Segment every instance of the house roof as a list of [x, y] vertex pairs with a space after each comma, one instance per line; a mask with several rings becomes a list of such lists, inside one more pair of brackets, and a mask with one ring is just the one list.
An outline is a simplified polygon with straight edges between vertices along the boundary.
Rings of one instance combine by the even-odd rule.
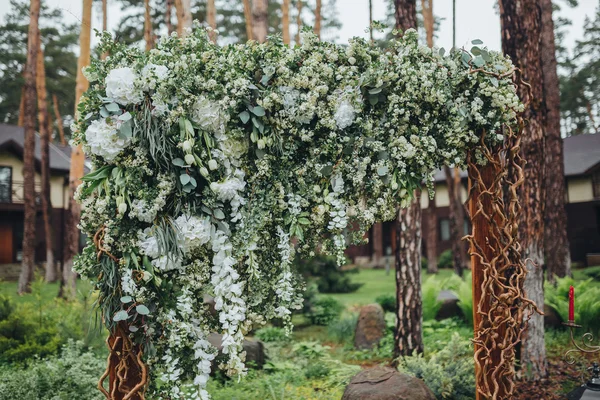
[[[591, 172], [596, 166], [600, 165], [600, 134], [583, 134], [581, 135], [571, 136], [563, 139], [564, 149], [564, 171], [565, 177], [583, 175]], [[441, 182], [445, 181], [445, 174], [443, 170], [437, 170], [434, 176], [436, 182]], [[467, 172], [461, 170], [461, 178], [467, 178]]]
[[[0, 124], [0, 150], [11, 150], [22, 158], [24, 143], [24, 128], [19, 126], [4, 124]], [[68, 172], [70, 168], [70, 158], [71, 150], [70, 146], [66, 146], [50, 143], [49, 147], [50, 163], [51, 170], [55, 172]], [[41, 162], [41, 155], [40, 136], [36, 132], [35, 154], [36, 164]]]

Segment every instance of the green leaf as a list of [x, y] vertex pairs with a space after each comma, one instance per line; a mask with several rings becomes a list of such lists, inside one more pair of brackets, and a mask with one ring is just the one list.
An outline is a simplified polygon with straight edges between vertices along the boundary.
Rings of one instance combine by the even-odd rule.
[[374, 88], [369, 90], [369, 94], [374, 95], [379, 93], [383, 90], [382, 89], [381, 87], [376, 87], [378, 88]]
[[133, 301], [131, 300], [133, 300], [131, 296], [124, 296], [120, 298], [120, 301], [123, 303], [129, 303]]
[[263, 149], [256, 149], [256, 156], [260, 159], [261, 159], [267, 154], [265, 150]]
[[491, 62], [492, 60], [491, 56], [490, 56], [489, 52], [483, 49], [481, 51], [481, 55], [483, 59], [487, 62]]
[[121, 136], [126, 139], [132, 137], [132, 130], [131, 121], [127, 121], [121, 125], [119, 129], [120, 135]]
[[388, 167], [386, 166], [381, 166], [377, 168], [377, 173], [379, 176], [383, 176], [387, 175], [388, 171]]
[[194, 177], [190, 177], [190, 181], [189, 184], [191, 184], [194, 188], [197, 187], [197, 182]]
[[329, 166], [324, 166], [321, 170], [321, 174], [324, 176], [330, 176], [333, 171], [333, 167], [328, 165]]
[[189, 120], [185, 119], [185, 128], [187, 133], [192, 136], [194, 135], [194, 130], [193, 126]]
[[180, 181], [182, 185], [186, 185], [190, 182], [191, 178], [188, 174], [181, 174], [180, 177]]
[[371, 95], [370, 94], [369, 99], [370, 104], [374, 106], [375, 105], [379, 102], [379, 96], [377, 95]]
[[104, 107], [103, 106], [100, 110], [100, 115], [104, 118], [106, 118], [110, 116], [110, 114], [106, 108]]
[[215, 209], [213, 213], [214, 217], [221, 220], [225, 218], [225, 216], [224, 212], [220, 209]]
[[127, 320], [128, 316], [128, 315], [127, 311], [123, 310], [122, 310], [118, 312], [113, 316], [113, 321], [117, 322]]
[[482, 55], [479, 55], [475, 57], [473, 61], [473, 64], [478, 67], [483, 67], [481, 66], [485, 65], [485, 62], [481, 56]]
[[130, 332], [134, 333], [138, 331], [139, 329], [138, 327], [131, 325], [129, 327]]
[[243, 123], [244, 124], [245, 124], [249, 121], [250, 117], [250, 115], [248, 111], [244, 111], [239, 114], [239, 116], [240, 118]]
[[114, 103], [108, 103], [110, 104], [106, 104], [105, 107], [109, 112], [116, 112], [120, 111], [118, 104]]
[[179, 167], [184, 167], [185, 165], [185, 161], [180, 158], [176, 158], [172, 160], [172, 164]]
[[258, 118], [254, 117], [252, 117], [252, 121], [255, 127], [258, 129], [260, 133], [263, 133], [264, 131], [264, 125], [262, 121]]
[[136, 308], [136, 312], [141, 315], [146, 315], [150, 314], [149, 308], [144, 305], [137, 305]]
[[439, 55], [443, 57], [444, 56], [446, 51], [445, 50], [443, 47], [439, 49]]
[[86, 182], [105, 179], [106, 178], [111, 175], [111, 166], [104, 166], [94, 171], [89, 173], [83, 177], [82, 178], [81, 180]]
[[479, 45], [484, 44], [482, 43], [484, 42], [479, 39], [475, 39], [470, 42], [474, 45]]
[[299, 218], [298, 220], [298, 224], [299, 223], [303, 225], [310, 225], [310, 220], [306, 218]]
[[465, 52], [463, 52], [461, 56], [461, 58], [463, 62], [467, 67], [471, 59], [471, 57], [469, 53]]
[[257, 116], [260, 117], [264, 116], [265, 115], [265, 111], [263, 107], [259, 106], [256, 106], [252, 109], [252, 113]]

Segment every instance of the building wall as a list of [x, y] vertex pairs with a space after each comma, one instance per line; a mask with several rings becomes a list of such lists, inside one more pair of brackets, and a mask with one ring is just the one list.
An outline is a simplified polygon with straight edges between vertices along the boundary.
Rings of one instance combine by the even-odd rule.
[[586, 177], [569, 178], [567, 181], [567, 189], [568, 203], [577, 203], [593, 201], [594, 199], [593, 186], [591, 177], [585, 176]]
[[[10, 152], [2, 151], [4, 152], [0, 152], [0, 166], [8, 166], [12, 167], [13, 190], [16, 192], [12, 195], [15, 199], [13, 201], [17, 202], [17, 199], [23, 199], [23, 187], [17, 183], [23, 183], [23, 162], [19, 157]], [[50, 183], [51, 187], [51, 202], [53, 207], [66, 209], [68, 206], [68, 185], [65, 184], [65, 174], [57, 174], [55, 173], [51, 175]], [[36, 171], [35, 175], [36, 191], [38, 191], [41, 184], [41, 174]]]

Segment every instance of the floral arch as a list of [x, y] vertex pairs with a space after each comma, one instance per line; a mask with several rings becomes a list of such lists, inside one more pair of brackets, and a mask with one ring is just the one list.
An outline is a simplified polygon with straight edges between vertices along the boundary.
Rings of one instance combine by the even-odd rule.
[[[294, 255], [320, 249], [342, 257], [347, 244], [359, 240], [373, 222], [395, 218], [397, 204], [405, 205], [422, 181], [432, 190], [432, 173], [443, 165], [467, 166], [474, 183], [471, 195], [472, 216], [489, 224], [486, 238], [471, 237], [475, 261], [489, 272], [478, 287], [489, 296], [480, 303], [476, 339], [480, 380], [495, 370], [510, 386], [511, 368], [488, 363], [499, 339], [492, 333], [502, 329], [518, 341], [524, 305], [520, 279], [503, 280], [502, 276], [523, 271], [514, 234], [503, 228], [516, 221], [514, 203], [504, 203], [503, 185], [519, 186], [517, 175], [504, 173], [519, 164], [517, 127], [523, 106], [515, 92], [512, 63], [500, 54], [475, 45], [471, 52], [434, 50], [418, 45], [416, 31], [409, 30], [386, 51], [357, 38], [345, 46], [319, 42], [314, 34], [305, 31], [301, 47], [289, 48], [276, 38], [265, 44], [218, 46], [210, 42], [205, 30], [197, 29], [185, 38], [166, 37], [147, 53], [112, 43], [108, 34], [103, 37], [102, 50], [112, 54], [105, 60], [95, 60], [84, 72], [91, 85], [79, 104], [74, 133], [93, 161], [95, 171], [85, 176], [76, 196], [82, 205], [81, 227], [91, 240], [75, 264], [77, 272], [93, 281], [100, 293], [99, 304], [104, 320], [111, 333], [109, 367], [110, 389], [106, 397], [142, 399], [145, 393], [171, 398], [209, 398], [205, 388], [216, 351], [206, 339], [209, 332], [222, 332], [225, 361], [220, 367], [229, 375], [245, 373], [242, 343], [246, 332], [276, 316], [290, 323], [290, 313], [302, 302], [296, 289], [302, 284], [290, 266]], [[210, 314], [201, 300], [205, 292], [215, 296], [216, 314]], [[501, 314], [518, 322], [497, 327], [491, 317]], [[510, 292], [510, 299], [489, 301], [491, 293]], [[493, 393], [494, 387], [478, 381], [478, 390]], [[514, 359], [514, 350], [506, 349], [505, 360]]]

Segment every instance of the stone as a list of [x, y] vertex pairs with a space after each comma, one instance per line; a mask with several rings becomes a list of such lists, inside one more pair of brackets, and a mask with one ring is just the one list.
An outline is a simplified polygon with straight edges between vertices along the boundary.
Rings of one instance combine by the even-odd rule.
[[203, 294], [203, 303], [207, 306], [209, 313], [213, 316], [217, 316], [217, 312], [215, 308], [215, 302], [214, 297], [211, 296], [207, 294]]
[[384, 314], [384, 311], [379, 304], [372, 304], [361, 307], [355, 333], [354, 345], [358, 349], [371, 349], [376, 346], [383, 337], [385, 333], [386, 326]]
[[[266, 356], [264, 344], [258, 340], [252, 340], [246, 339], [243, 343], [243, 349], [246, 353], [246, 365], [255, 368], [262, 369], [266, 362]], [[218, 355], [213, 362], [212, 370], [215, 372], [220, 361], [223, 357], [222, 348], [222, 335], [217, 333], [210, 333], [207, 339], [218, 351]]]
[[376, 367], [361, 371], [353, 377], [344, 392], [342, 400], [436, 400], [435, 396], [422, 380], [399, 372], [392, 368], [386, 367]]
[[462, 317], [463, 315], [462, 311], [458, 305], [459, 299], [457, 295], [453, 291], [447, 290], [441, 290], [438, 296], [437, 300], [441, 302], [441, 306], [436, 315], [435, 320], [441, 320], [454, 317]]
[[556, 311], [555, 309], [545, 304], [543, 309], [544, 313], [544, 325], [546, 328], [550, 327], [555, 328], [559, 328], [563, 326], [562, 323], [563, 322], [560, 316]]

